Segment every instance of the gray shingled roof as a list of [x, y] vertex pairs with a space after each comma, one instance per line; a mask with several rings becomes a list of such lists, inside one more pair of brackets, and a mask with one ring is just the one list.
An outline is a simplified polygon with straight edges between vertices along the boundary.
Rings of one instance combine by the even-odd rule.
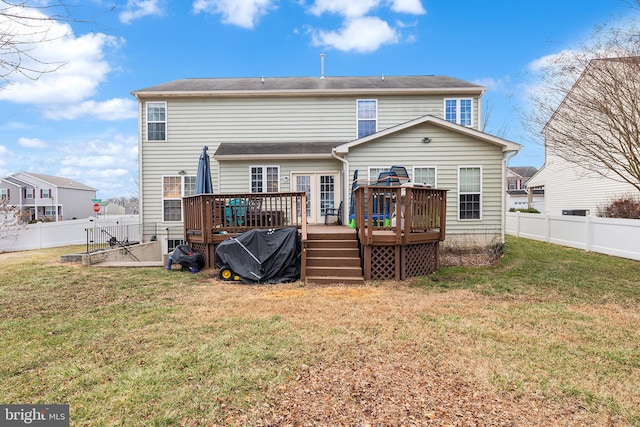
[[276, 155], [285, 157], [288, 156], [297, 156], [304, 155], [308, 156], [317, 155], [325, 155], [330, 156], [333, 147], [339, 145], [339, 143], [327, 142], [319, 142], [315, 143], [221, 143], [214, 154], [214, 158], [225, 156], [259, 156]]
[[177, 80], [131, 92], [135, 95], [141, 95], [159, 93], [181, 93], [252, 92], [307, 91], [311, 92], [326, 91], [330, 92], [337, 91], [391, 90], [428, 91], [455, 90], [484, 91], [486, 87], [451, 77], [426, 75], [421, 76], [333, 77], [320, 78], [316, 77], [292, 77], [276, 78], [272, 77], [256, 78], [198, 78]]
[[524, 178], [529, 178], [533, 176], [538, 170], [535, 167], [531, 166], [514, 166], [507, 169], [509, 169], [518, 175]]
[[51, 184], [57, 187], [64, 188], [69, 188], [83, 190], [97, 191], [96, 189], [81, 183], [68, 178], [47, 175], [28, 172], [23, 172], [30, 176], [34, 177]]

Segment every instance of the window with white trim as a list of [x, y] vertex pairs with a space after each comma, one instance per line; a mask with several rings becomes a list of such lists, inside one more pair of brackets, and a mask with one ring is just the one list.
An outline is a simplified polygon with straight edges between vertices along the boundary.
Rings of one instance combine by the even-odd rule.
[[52, 195], [51, 189], [41, 189], [40, 192], [40, 197], [43, 198], [50, 198], [54, 197]]
[[10, 198], [10, 190], [7, 188], [0, 188], [0, 200], [9, 200]]
[[482, 214], [481, 210], [482, 200], [482, 171], [481, 167], [459, 167], [458, 174], [458, 188], [459, 200], [458, 213], [459, 211], [458, 219], [463, 220], [482, 220]]
[[250, 192], [254, 193], [275, 192], [279, 192], [279, 166], [250, 166]]
[[147, 141], [166, 141], [166, 118], [167, 102], [147, 102], [146, 105], [147, 112], [146, 116], [147, 122]]
[[436, 188], [437, 184], [436, 177], [436, 167], [414, 167], [413, 172], [413, 182], [415, 183], [432, 186], [432, 188]]
[[182, 197], [193, 195], [195, 186], [195, 176], [179, 176], [166, 176], [162, 178], [162, 195], [163, 199], [162, 203], [163, 219], [164, 222], [177, 222], [182, 221]]
[[25, 191], [25, 199], [34, 199], [35, 197], [35, 192], [33, 188], [26, 188]]
[[372, 185], [376, 185], [379, 175], [382, 172], [387, 172], [390, 170], [390, 166], [374, 166], [368, 168], [369, 172], [368, 173], [369, 184]]
[[446, 120], [457, 124], [469, 127], [473, 126], [472, 115], [472, 107], [473, 103], [471, 98], [462, 98], [460, 99], [444, 99], [444, 116]]
[[377, 132], [377, 99], [363, 99], [361, 100], [357, 100], [357, 137], [361, 138]]

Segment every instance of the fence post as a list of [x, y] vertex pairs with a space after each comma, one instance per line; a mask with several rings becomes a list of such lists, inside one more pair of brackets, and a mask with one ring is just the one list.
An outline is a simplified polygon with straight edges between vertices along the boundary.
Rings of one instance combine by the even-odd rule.
[[591, 229], [592, 225], [590, 217], [590, 215], [586, 215], [585, 218], [586, 234], [585, 239], [586, 247], [586, 251], [590, 252], [591, 250]]
[[548, 243], [550, 242], [550, 214], [546, 213], [545, 216], [544, 238], [545, 239], [544, 241]]

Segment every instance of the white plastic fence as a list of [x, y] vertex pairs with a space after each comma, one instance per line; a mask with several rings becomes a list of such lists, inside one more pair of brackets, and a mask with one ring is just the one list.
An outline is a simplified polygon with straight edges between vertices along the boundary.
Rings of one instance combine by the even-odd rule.
[[555, 216], [544, 214], [532, 214], [516, 212], [508, 212], [506, 222], [506, 233], [512, 235], [595, 252], [637, 260], [640, 260], [640, 220], [604, 218], [592, 216]]
[[71, 245], [86, 244], [87, 235], [85, 230], [88, 228], [104, 226], [125, 225], [139, 224], [139, 216], [135, 215], [121, 216], [110, 216], [53, 222], [28, 224], [25, 229], [19, 230], [15, 239], [12, 238], [0, 240], [0, 252], [5, 251], [15, 251], [47, 248]]

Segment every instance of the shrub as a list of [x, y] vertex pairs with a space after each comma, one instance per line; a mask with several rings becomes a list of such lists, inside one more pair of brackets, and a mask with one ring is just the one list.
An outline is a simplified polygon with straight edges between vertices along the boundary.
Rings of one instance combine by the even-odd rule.
[[533, 213], [539, 213], [541, 212], [534, 208], [511, 208], [510, 207], [509, 212], [514, 212]]
[[640, 219], [640, 199], [636, 196], [629, 195], [616, 199], [615, 199], [606, 205], [598, 207], [598, 217], [617, 218]]

